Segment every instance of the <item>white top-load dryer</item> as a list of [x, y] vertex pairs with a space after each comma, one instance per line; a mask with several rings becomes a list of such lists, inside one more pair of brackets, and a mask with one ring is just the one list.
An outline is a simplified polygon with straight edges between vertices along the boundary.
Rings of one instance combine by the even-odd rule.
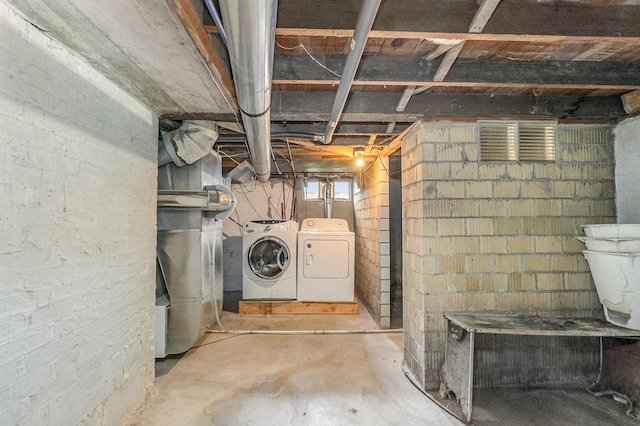
[[298, 301], [354, 301], [354, 280], [355, 238], [354, 233], [349, 231], [348, 223], [345, 219], [323, 218], [308, 218], [303, 221], [298, 236]]
[[243, 299], [296, 299], [296, 238], [298, 230], [298, 224], [294, 221], [268, 220], [246, 222], [243, 227]]

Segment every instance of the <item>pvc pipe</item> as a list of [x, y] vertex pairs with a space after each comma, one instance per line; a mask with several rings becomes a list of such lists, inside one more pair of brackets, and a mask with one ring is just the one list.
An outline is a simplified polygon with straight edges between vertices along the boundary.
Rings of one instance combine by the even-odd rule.
[[206, 333], [217, 334], [236, 334], [243, 335], [247, 334], [266, 335], [337, 335], [360, 334], [391, 334], [404, 332], [404, 329], [400, 328], [401, 329], [367, 329], [345, 330], [284, 330], [280, 331], [274, 330], [207, 330]]
[[326, 126], [323, 143], [328, 144], [331, 142], [334, 133], [345, 105], [352, 84], [366, 44], [367, 39], [382, 0], [364, 0], [362, 4], [351, 45], [351, 51], [348, 53], [334, 102], [329, 121]]
[[227, 46], [227, 39], [226, 34], [224, 29], [219, 15], [215, 6], [211, 0], [204, 0], [206, 6], [217, 28], [221, 38], [226, 48]]

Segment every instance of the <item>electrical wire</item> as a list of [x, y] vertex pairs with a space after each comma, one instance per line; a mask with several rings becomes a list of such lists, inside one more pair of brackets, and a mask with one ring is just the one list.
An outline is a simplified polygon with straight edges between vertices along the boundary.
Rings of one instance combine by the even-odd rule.
[[377, 156], [380, 161], [380, 162], [388, 177], [390, 178], [390, 173], [388, 169], [385, 165], [380, 154], [379, 150], [376, 150]]
[[210, 342], [205, 343], [195, 346], [194, 345], [191, 349], [201, 348], [202, 347], [207, 346], [224, 341], [230, 339], [242, 336], [244, 334], [232, 334], [234, 335], [227, 336], [223, 338]]
[[260, 182], [263, 190], [266, 196], [269, 203], [274, 210], [275, 211], [280, 215], [282, 220], [284, 220], [284, 217], [278, 212], [278, 208], [274, 205], [271, 199], [271, 198], [267, 192], [265, 187], [264, 186], [264, 182]]
[[319, 61], [307, 50], [305, 46], [301, 44], [301, 43], [296, 46], [292, 47], [287, 47], [283, 46], [276, 42], [275, 44], [280, 48], [286, 50], [295, 50], [299, 47], [301, 47], [308, 56], [318, 65], [327, 71], [336, 76], [341, 79], [341, 75], [327, 67]]

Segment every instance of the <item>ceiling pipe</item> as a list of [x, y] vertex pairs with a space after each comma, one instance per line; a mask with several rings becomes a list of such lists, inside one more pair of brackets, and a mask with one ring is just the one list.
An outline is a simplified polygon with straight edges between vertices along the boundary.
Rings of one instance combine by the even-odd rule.
[[234, 81], [252, 163], [258, 180], [262, 182], [268, 181], [271, 173], [271, 136], [270, 125], [271, 83], [272, 79], [277, 7], [277, 0], [219, 0], [222, 19], [226, 31], [229, 54]]
[[366, 44], [367, 39], [382, 0], [363, 0], [361, 8], [350, 47], [342, 73], [341, 78], [332, 109], [330, 118], [325, 130], [324, 139], [323, 143], [329, 144], [331, 141], [343, 110]]

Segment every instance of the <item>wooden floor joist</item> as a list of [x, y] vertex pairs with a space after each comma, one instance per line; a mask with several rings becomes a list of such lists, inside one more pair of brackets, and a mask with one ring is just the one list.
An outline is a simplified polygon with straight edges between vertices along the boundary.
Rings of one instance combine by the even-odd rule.
[[242, 314], [358, 314], [358, 304], [356, 301], [350, 302], [311, 302], [289, 301], [239, 301], [239, 313]]

